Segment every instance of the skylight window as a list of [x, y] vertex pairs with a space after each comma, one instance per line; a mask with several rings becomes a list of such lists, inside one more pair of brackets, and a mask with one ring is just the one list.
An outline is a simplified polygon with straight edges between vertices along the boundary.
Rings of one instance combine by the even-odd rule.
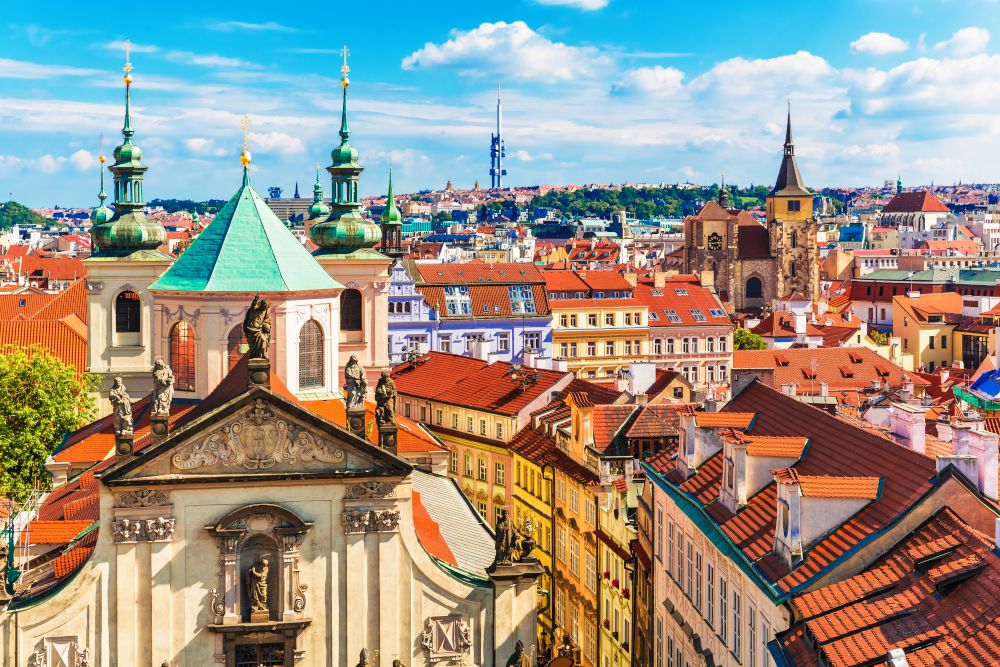
[[665, 310], [664, 313], [670, 322], [679, 323], [682, 321], [676, 310]]
[[725, 317], [725, 313], [723, 309], [712, 308], [714, 309], [710, 309], [710, 314], [714, 317]]
[[675, 294], [680, 296], [684, 296], [688, 294], [687, 289], [685, 288], [675, 288]]
[[658, 314], [654, 311], [650, 311], [649, 314], [649, 319], [654, 320], [658, 320], [659, 318]]
[[701, 309], [690, 309], [690, 312], [694, 318], [696, 322], [701, 322], [708, 321]]

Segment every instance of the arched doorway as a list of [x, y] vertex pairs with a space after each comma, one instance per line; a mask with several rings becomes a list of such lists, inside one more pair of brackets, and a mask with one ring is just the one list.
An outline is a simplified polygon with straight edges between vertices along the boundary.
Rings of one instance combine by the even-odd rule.
[[763, 297], [763, 290], [762, 281], [757, 276], [753, 276], [746, 280], [744, 295], [746, 299], [759, 299]]

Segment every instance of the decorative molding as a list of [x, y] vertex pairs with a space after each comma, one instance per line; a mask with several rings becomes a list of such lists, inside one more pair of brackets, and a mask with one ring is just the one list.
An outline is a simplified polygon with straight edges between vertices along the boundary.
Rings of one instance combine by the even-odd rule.
[[125, 518], [117, 519], [112, 522], [112, 530], [115, 543], [152, 542], [159, 542], [170, 541], [175, 528], [175, 519], [171, 517], [158, 517], [151, 519], [131, 519]]
[[246, 307], [233, 310], [224, 307], [220, 309], [220, 313], [223, 317], [224, 325], [228, 327], [233, 321], [241, 320], [244, 318], [246, 311]]
[[128, 491], [118, 495], [115, 500], [115, 508], [144, 508], [156, 506], [165, 506], [169, 505], [169, 496], [167, 492], [158, 490], [148, 489], [140, 489], [132, 491]]
[[379, 499], [394, 496], [396, 485], [378, 481], [368, 481], [350, 485], [346, 495], [346, 499]]
[[176, 309], [172, 310], [166, 305], [163, 306], [163, 311], [168, 324], [176, 320], [188, 320], [193, 324], [198, 322], [201, 312], [201, 308], [197, 308], [190, 312], [186, 310], [182, 303]]
[[234, 421], [212, 432], [200, 441], [183, 447], [172, 457], [173, 466], [183, 470], [192, 470], [208, 466], [239, 467], [249, 470], [265, 470], [280, 464], [292, 464], [298, 462], [338, 463], [345, 460], [345, 452], [305, 428], [277, 416], [261, 398], [257, 398], [253, 406], [247, 409]]
[[394, 532], [398, 529], [400, 518], [400, 512], [395, 510], [364, 510], [360, 511], [346, 511], [342, 514], [346, 534]]
[[87, 281], [87, 287], [90, 293], [93, 294], [98, 295], [102, 294], [104, 286], [104, 282], [95, 282]]
[[372, 285], [375, 290], [378, 294], [383, 294], [387, 292], [391, 284], [387, 281], [379, 281], [377, 282], [373, 282]]
[[422, 646], [429, 652], [429, 660], [431, 664], [442, 662], [453, 663], [462, 663], [464, 654], [468, 653], [472, 646], [471, 628], [461, 616], [454, 615], [445, 617], [436, 617], [427, 619], [421, 637]]
[[209, 592], [211, 599], [211, 609], [214, 614], [221, 617], [225, 614], [225, 609], [224, 596], [215, 586]]

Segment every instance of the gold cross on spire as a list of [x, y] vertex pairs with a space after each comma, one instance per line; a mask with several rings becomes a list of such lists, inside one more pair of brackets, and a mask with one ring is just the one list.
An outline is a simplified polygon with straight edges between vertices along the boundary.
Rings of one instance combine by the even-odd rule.
[[125, 73], [124, 81], [127, 86], [132, 82], [131, 72], [133, 68], [130, 61], [130, 54], [132, 45], [130, 40], [126, 39], [123, 44], [123, 49], [125, 53], [125, 63], [123, 70]]
[[243, 131], [243, 150], [240, 157], [241, 162], [244, 167], [248, 167], [251, 161], [251, 155], [248, 149], [248, 139], [251, 128], [251, 122], [248, 115], [244, 115], [240, 122], [241, 127]]
[[350, 70], [348, 63], [348, 56], [351, 54], [348, 48], [345, 44], [340, 51], [343, 58], [343, 64], [341, 68], [342, 76], [341, 84], [345, 89], [349, 84], [348, 74]]

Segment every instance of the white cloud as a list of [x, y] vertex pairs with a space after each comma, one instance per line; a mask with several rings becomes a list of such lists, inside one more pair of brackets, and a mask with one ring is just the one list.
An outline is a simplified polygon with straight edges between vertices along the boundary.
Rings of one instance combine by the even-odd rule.
[[264, 153], [275, 153], [283, 155], [288, 155], [299, 154], [305, 152], [305, 145], [302, 140], [281, 132], [262, 133], [250, 132], [249, 137], [251, 148], [255, 148]]
[[591, 11], [601, 9], [605, 7], [609, 4], [609, 0], [536, 0], [537, 4], [556, 6], [564, 6], [571, 7], [587, 11]]
[[452, 30], [450, 39], [440, 45], [429, 42], [403, 59], [402, 68], [409, 70], [445, 66], [457, 67], [462, 76], [482, 76], [488, 74], [499, 74], [505, 77], [546, 82], [573, 80], [593, 75], [597, 69], [606, 69], [612, 61], [593, 47], [580, 47], [552, 41], [533, 30], [524, 21], [500, 22], [484, 23], [472, 30]]
[[869, 32], [851, 43], [851, 48], [854, 53], [863, 53], [875, 55], [884, 55], [906, 51], [909, 45], [907, 41], [884, 32]]
[[245, 30], [252, 31], [295, 32], [296, 29], [273, 21], [258, 23], [254, 23], [239, 21], [227, 21], [223, 22], [210, 24], [209, 29], [220, 31]]
[[101, 74], [96, 70], [69, 66], [47, 65], [25, 61], [21, 61], [4, 58], [0, 58], [0, 78], [32, 80], [47, 79], [68, 76], [72, 77], [81, 76], [91, 76]]
[[718, 63], [705, 73], [695, 78], [688, 87], [693, 93], [708, 94], [729, 99], [742, 97], [756, 99], [769, 95], [783, 98], [792, 91], [796, 91], [796, 97], [816, 95], [818, 91], [825, 96], [829, 94], [826, 89], [836, 71], [825, 59], [805, 51], [799, 51], [793, 54], [771, 58], [750, 60], [738, 57]]
[[515, 152], [513, 157], [517, 160], [523, 162], [533, 162], [538, 160], [549, 161], [553, 159], [553, 154], [548, 152], [536, 153], [531, 153], [525, 150], [519, 150]]
[[955, 57], [964, 57], [976, 54], [985, 50], [990, 40], [990, 33], [988, 29], [977, 27], [966, 27], [955, 32], [949, 39], [934, 44], [934, 50]]
[[62, 169], [62, 168], [67, 161], [67, 157], [58, 156], [58, 157], [47, 154], [37, 159], [36, 163], [39, 170], [43, 173], [49, 174], [54, 173]]
[[[147, 44], [138, 44], [130, 42], [130, 53], [155, 53], [159, 51], [159, 47]], [[103, 47], [108, 50], [123, 52], [124, 50], [124, 40], [116, 40], [105, 43]]]
[[83, 149], [79, 149], [70, 155], [68, 159], [69, 161], [77, 170], [82, 171], [86, 170], [97, 164], [95, 156], [89, 151]]
[[676, 68], [670, 67], [655, 66], [637, 68], [626, 71], [620, 80], [612, 86], [613, 92], [625, 94], [632, 93], [656, 96], [671, 95], [680, 90], [684, 76], [683, 72]]
[[199, 54], [185, 51], [175, 50], [167, 53], [166, 58], [170, 61], [199, 66], [214, 68], [249, 68], [256, 69], [261, 66], [245, 60], [213, 54]]

